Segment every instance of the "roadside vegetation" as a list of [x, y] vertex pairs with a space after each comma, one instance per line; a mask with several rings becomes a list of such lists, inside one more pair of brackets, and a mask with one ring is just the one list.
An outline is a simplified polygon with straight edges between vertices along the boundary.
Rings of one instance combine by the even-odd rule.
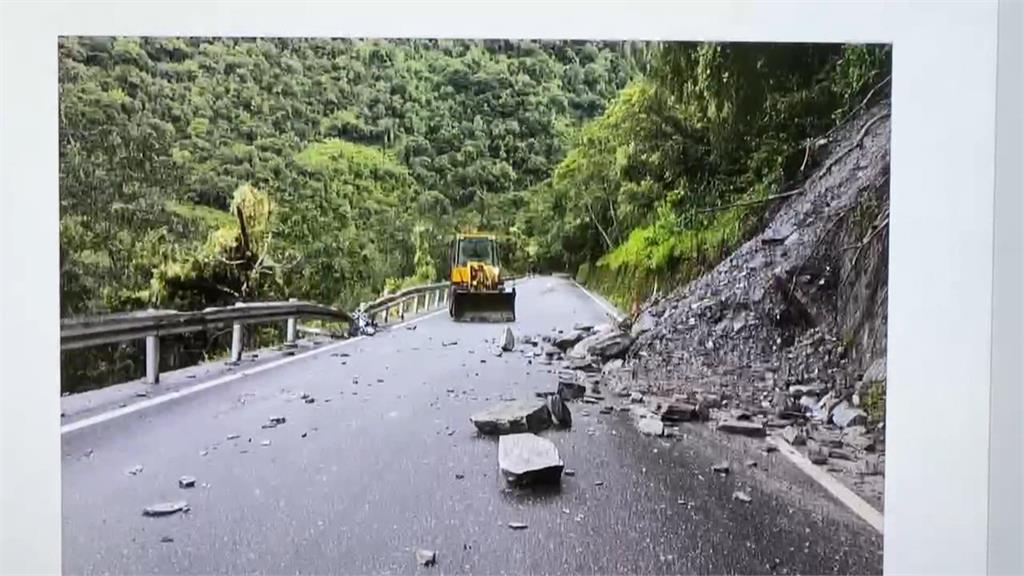
[[[444, 278], [447, 240], [461, 228], [485, 229], [500, 234], [508, 268], [569, 272], [629, 310], [653, 291], [685, 282], [714, 264], [755, 229], [778, 195], [799, 178], [816, 139], [833, 128], [888, 78], [889, 54], [887, 48], [833, 45], [680, 44], [520, 41], [402, 41], [287, 39], [65, 38], [60, 41], [60, 249], [62, 317], [151, 307], [194, 309], [240, 301], [296, 297], [349, 308], [389, 290]], [[130, 376], [140, 369], [133, 344], [74, 353], [63, 361], [66, 385], [74, 387], [100, 379]], [[223, 341], [200, 336], [183, 344], [181, 363], [216, 354]]]

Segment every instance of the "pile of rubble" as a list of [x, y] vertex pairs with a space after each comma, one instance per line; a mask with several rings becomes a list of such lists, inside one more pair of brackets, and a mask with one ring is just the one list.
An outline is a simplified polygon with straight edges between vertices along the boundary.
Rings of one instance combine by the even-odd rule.
[[676, 421], [710, 421], [720, 432], [750, 436], [778, 436], [800, 447], [813, 462], [824, 465], [836, 460], [855, 463], [860, 475], [880, 475], [884, 458], [884, 422], [869, 421], [866, 397], [885, 386], [889, 137], [889, 103], [884, 102], [864, 112], [817, 146], [821, 162], [800, 188], [777, 207], [764, 231], [745, 243], [710, 272], [671, 293], [652, 298], [628, 326], [581, 327], [551, 340], [543, 355], [550, 360], [564, 358], [565, 368], [558, 381], [568, 397], [588, 396], [596, 387], [632, 399], [644, 433], [665, 434]]
[[[563, 364], [555, 390], [541, 393], [530, 399], [508, 399], [473, 415], [470, 420], [481, 434], [499, 436], [498, 455], [499, 470], [510, 485], [559, 483], [564, 467], [555, 445], [538, 434], [550, 428], [572, 428], [572, 414], [568, 403], [577, 400], [589, 403], [599, 403], [604, 400], [601, 390], [601, 372], [620, 365], [634, 338], [612, 324], [597, 327], [577, 325], [569, 334], [546, 335], [540, 338], [524, 336], [520, 339], [525, 345], [521, 351], [531, 362], [535, 357], [547, 365], [560, 360]], [[510, 328], [506, 328], [500, 339], [500, 346], [495, 348], [495, 354], [514, 351], [515, 338]], [[610, 412], [608, 405], [603, 410]]]

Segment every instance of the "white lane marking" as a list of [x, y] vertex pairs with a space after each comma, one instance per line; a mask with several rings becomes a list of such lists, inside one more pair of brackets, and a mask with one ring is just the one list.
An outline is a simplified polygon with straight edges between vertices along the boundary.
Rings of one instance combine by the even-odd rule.
[[617, 321], [621, 321], [625, 316], [624, 314], [602, 299], [596, 296], [572, 278], [571, 282], [595, 302], [603, 309], [614, 317]]
[[776, 446], [783, 455], [851, 510], [863, 519], [882, 535], [884, 526], [884, 515], [867, 502], [857, 495], [835, 478], [811, 462], [790, 444], [783, 439], [775, 437], [768, 437], [767, 441]]
[[[328, 345], [293, 356], [282, 358], [266, 364], [236, 373], [224, 376], [147, 400], [105, 412], [67, 424], [61, 427], [61, 435], [101, 423], [129, 414], [155, 406], [245, 377], [269, 370], [364, 339], [364, 335]], [[425, 320], [446, 311], [440, 310], [395, 325], [388, 328], [394, 329]]]

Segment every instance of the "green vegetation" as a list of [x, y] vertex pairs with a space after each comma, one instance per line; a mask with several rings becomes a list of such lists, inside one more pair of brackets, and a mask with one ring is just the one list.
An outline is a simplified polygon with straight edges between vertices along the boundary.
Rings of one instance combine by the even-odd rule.
[[529, 191], [530, 207], [520, 217], [527, 236], [540, 239], [540, 258], [547, 267], [574, 270], [586, 264], [584, 278], [627, 310], [660, 286], [688, 281], [713, 265], [760, 225], [769, 204], [759, 201], [785, 191], [783, 187], [800, 177], [809, 139], [820, 137], [853, 110], [869, 90], [887, 77], [888, 49], [862, 46], [673, 44], [662, 47], [654, 55], [650, 73], [631, 81], [599, 118], [587, 124], [574, 139], [574, 146], [549, 179]]
[[873, 426], [885, 421], [886, 380], [872, 382], [868, 385], [863, 393], [864, 397], [862, 403], [867, 414], [869, 423]]
[[[730, 205], [776, 194], [801, 171], [807, 141], [838, 124], [888, 72], [888, 49], [856, 46], [675, 44], [526, 41], [399, 41], [288, 39], [64, 38], [60, 43], [61, 316], [154, 307], [192, 309], [243, 301], [297, 297], [350, 308], [385, 291], [445, 277], [447, 242], [458, 229], [475, 227], [499, 233], [508, 267], [571, 271], [627, 307], [656, 288], [687, 280], [716, 261], [755, 227], [768, 204]], [[105, 366], [132, 356], [122, 351], [96, 351]], [[92, 376], [101, 361], [77, 360]]]

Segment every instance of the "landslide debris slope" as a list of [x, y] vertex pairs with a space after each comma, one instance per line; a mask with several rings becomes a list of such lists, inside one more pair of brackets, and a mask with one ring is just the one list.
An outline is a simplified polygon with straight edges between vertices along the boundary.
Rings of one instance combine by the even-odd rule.
[[843, 400], [867, 416], [854, 422], [866, 425], [871, 452], [884, 444], [883, 403], [877, 399], [884, 396], [887, 307], [890, 103], [886, 100], [864, 110], [816, 144], [816, 166], [794, 195], [779, 202], [763, 231], [745, 243], [707, 274], [667, 294], [652, 297], [631, 324], [634, 340], [627, 357], [633, 377], [648, 393], [659, 395], [710, 393], [727, 400], [729, 406], [748, 410], [765, 418], [794, 417], [797, 426], [835, 426], [830, 411]]

